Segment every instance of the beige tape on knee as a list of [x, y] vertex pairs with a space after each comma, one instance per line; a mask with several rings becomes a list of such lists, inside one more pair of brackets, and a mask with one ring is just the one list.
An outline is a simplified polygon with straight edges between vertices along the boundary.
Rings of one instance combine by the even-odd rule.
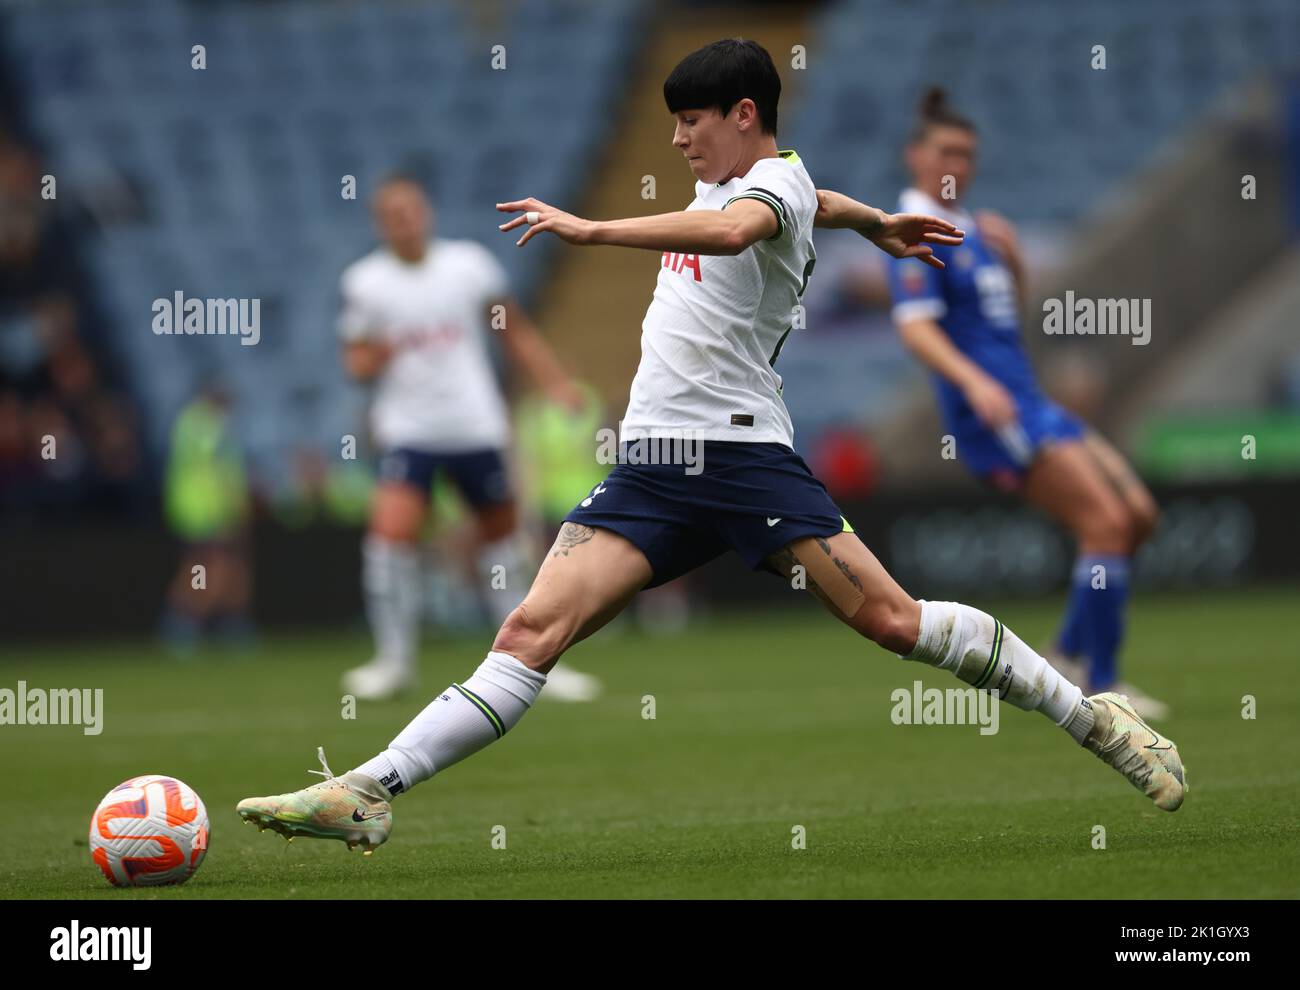
[[806, 538], [791, 544], [790, 549], [797, 565], [802, 566], [807, 577], [841, 613], [850, 619], [856, 614], [866, 599], [864, 594], [836, 564], [827, 548], [823, 549], [826, 543], [813, 538]]

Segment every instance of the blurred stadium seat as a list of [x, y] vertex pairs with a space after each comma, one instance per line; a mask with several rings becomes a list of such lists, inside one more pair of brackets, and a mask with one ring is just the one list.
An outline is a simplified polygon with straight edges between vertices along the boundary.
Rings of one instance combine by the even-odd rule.
[[[1139, 4], [1117, 0], [1095, 0], [1086, 4], [967, 3], [960, 0], [849, 0], [829, 6], [816, 25], [817, 72], [811, 71], [788, 142], [817, 167], [817, 181], [831, 188], [854, 188], [871, 202], [888, 202], [906, 181], [898, 152], [911, 129], [918, 93], [928, 83], [944, 84], [975, 117], [985, 139], [979, 191], [980, 203], [1023, 220], [1078, 220], [1109, 187], [1146, 162], [1161, 143], [1188, 126], [1226, 89], [1296, 58], [1293, 39], [1300, 35], [1300, 5], [1284, 0], [1264, 0], [1234, 5], [1230, 13], [1216, 0], [1160, 0]], [[1092, 45], [1105, 45], [1109, 71], [1096, 71], [1083, 86], [1076, 66], [1063, 65], [1062, 51], [1077, 50], [1078, 65], [1089, 64]], [[1080, 140], [1104, 128], [1106, 140]]]
[[[365, 192], [380, 175], [400, 167], [428, 179], [440, 207], [439, 228], [450, 236], [481, 235], [496, 223], [491, 204], [506, 196], [527, 193], [563, 202], [583, 180], [582, 162], [602, 141], [601, 121], [620, 94], [621, 66], [633, 44], [639, 5], [631, 0], [595, 4], [524, 0], [498, 30], [476, 34], [462, 6], [389, 2], [190, 3], [168, 0], [108, 5], [86, 0], [15, 4], [8, 12], [6, 53], [28, 99], [29, 116], [65, 195], [93, 201], [133, 189], [140, 205], [130, 221], [109, 223], [92, 249], [93, 270], [109, 304], [117, 347], [144, 408], [150, 449], [159, 450], [173, 417], [201, 371], [224, 372], [235, 392], [251, 456], [274, 472], [288, 463], [274, 454], [304, 443], [335, 447], [341, 435], [356, 431], [357, 409], [344, 402], [323, 402], [308, 422], [276, 412], [290, 381], [343, 393], [333, 329], [337, 274], [372, 243]], [[181, 290], [189, 297], [260, 297], [264, 324], [261, 345], [247, 349], [227, 339], [192, 341], [194, 347], [170, 347], [150, 334], [150, 302]], [[523, 295], [536, 283], [548, 259], [545, 242], [538, 251], [510, 252], [493, 243]], [[512, 72], [492, 72], [489, 49], [504, 44]], [[191, 45], [206, 45], [207, 69], [191, 69]], [[340, 198], [343, 176], [357, 178], [357, 201]], [[541, 140], [546, 156], [530, 153]]]

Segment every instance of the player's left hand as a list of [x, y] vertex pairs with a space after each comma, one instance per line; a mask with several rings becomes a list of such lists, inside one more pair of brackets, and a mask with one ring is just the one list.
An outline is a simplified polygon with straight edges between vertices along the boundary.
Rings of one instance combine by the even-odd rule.
[[958, 245], [963, 242], [964, 232], [951, 223], [936, 217], [917, 214], [884, 214], [884, 222], [866, 237], [891, 256], [899, 258], [915, 258], [938, 269], [944, 269], [944, 263], [934, 256], [932, 244]]
[[522, 215], [498, 226], [501, 231], [509, 231], [528, 223], [528, 213], [538, 213], [537, 222], [533, 223], [517, 242], [517, 246], [523, 246], [534, 234], [544, 231], [549, 231], [567, 242], [575, 244], [589, 244], [593, 222], [561, 211], [533, 197], [517, 201], [498, 203], [496, 208], [502, 212], [524, 211]]

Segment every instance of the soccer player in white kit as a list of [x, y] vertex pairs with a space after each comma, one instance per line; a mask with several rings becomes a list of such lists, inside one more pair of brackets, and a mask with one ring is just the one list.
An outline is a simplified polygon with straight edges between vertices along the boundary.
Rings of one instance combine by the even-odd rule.
[[[792, 432], [775, 366], [814, 262], [812, 227], [852, 228], [892, 255], [937, 264], [931, 244], [960, 244], [963, 232], [937, 217], [885, 213], [834, 192], [816, 190], [796, 153], [778, 151], [775, 139], [780, 80], [769, 54], [754, 42], [728, 38], [687, 55], [665, 81], [664, 98], [675, 119], [674, 142], [696, 177], [696, 198], [684, 212], [609, 221], [587, 221], [532, 198], [498, 204], [504, 212], [521, 212], [501, 229], [527, 227], [518, 244], [544, 231], [578, 245], [600, 244], [662, 251], [656, 289], [642, 326], [642, 355], [625, 421], [625, 458], [570, 514], [523, 603], [504, 622], [487, 656], [471, 677], [436, 696], [382, 752], [350, 772], [293, 793], [244, 799], [236, 808], [245, 821], [286, 834], [338, 839], [370, 851], [390, 836], [392, 798], [489, 745], [516, 725], [539, 696], [558, 657], [617, 615], [640, 589], [671, 579], [728, 550], [811, 591], [839, 621], [902, 658], [943, 669], [1023, 710], [1037, 712], [1112, 767], [1163, 810], [1176, 811], [1185, 796], [1184, 771], [1175, 746], [1141, 720], [1119, 694], [1084, 694], [994, 617], [961, 603], [914, 600], [896, 583], [856, 534], [791, 446]], [[642, 455], [648, 443], [702, 442], [703, 462], [651, 463]], [[792, 683], [790, 704], [799, 704], [798, 682]]]
[[[507, 408], [488, 356], [486, 336], [495, 320], [506, 352], [555, 402], [576, 409], [582, 398], [524, 311], [510, 295], [504, 270], [489, 250], [474, 241], [432, 237], [433, 210], [420, 185], [411, 178], [396, 175], [378, 186], [372, 206], [382, 245], [347, 268], [341, 278], [342, 311], [338, 320], [345, 366], [353, 378], [374, 384], [370, 429], [381, 451], [379, 478], [363, 548], [363, 590], [376, 647], [373, 660], [344, 674], [344, 690], [366, 699], [388, 697], [414, 685], [422, 595], [418, 541], [427, 515], [434, 474], [445, 473], [473, 511], [480, 546], [477, 554], [484, 599], [498, 624], [519, 604], [526, 586], [529, 559], [505, 462], [510, 433]], [[586, 701], [598, 692], [598, 681], [586, 674], [565, 670], [555, 698]]]

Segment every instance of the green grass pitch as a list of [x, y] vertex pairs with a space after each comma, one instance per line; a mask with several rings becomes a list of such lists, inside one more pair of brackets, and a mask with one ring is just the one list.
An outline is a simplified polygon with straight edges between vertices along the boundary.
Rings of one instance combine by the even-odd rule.
[[[336, 842], [294, 841], [244, 825], [233, 810], [238, 798], [307, 786], [319, 743], [339, 773], [381, 749], [425, 699], [360, 705], [355, 720], [342, 719], [338, 673], [369, 656], [364, 634], [267, 638], [252, 655], [213, 653], [182, 664], [141, 643], [6, 651], [0, 655], [0, 687], [103, 687], [103, 735], [86, 737], [79, 727], [0, 726], [9, 797], [0, 806], [0, 896], [34, 898], [936, 897], [1293, 898], [1300, 895], [1300, 745], [1293, 587], [1257, 591], [1137, 597], [1130, 621], [1127, 674], [1176, 709], [1163, 727], [1180, 745], [1192, 787], [1182, 810], [1166, 815], [1042, 718], [1002, 706], [1000, 733], [982, 737], [974, 726], [897, 726], [890, 721], [890, 692], [920, 677], [929, 687], [957, 686], [947, 675], [901, 661], [855, 636], [809, 602], [750, 616], [700, 620], [681, 636], [661, 639], [614, 627], [571, 651], [570, 662], [605, 678], [607, 694], [593, 705], [540, 703], [507, 738], [396, 801], [394, 836], [369, 859]], [[209, 810], [212, 832], [208, 857], [195, 879], [177, 889], [126, 891], [109, 888], [90, 861], [85, 838], [91, 811], [106, 791], [128, 776], [152, 771], [177, 775], [198, 790]], [[488, 644], [481, 638], [426, 643], [421, 671], [428, 693], [469, 675]], [[1033, 645], [1044, 642], [1060, 603], [983, 603]], [[1257, 718], [1242, 718], [1244, 695], [1257, 699]], [[796, 825], [806, 830], [806, 849], [791, 848]], [[1105, 826], [1106, 849], [1092, 848], [1097, 825]], [[645, 695], [654, 697], [655, 719], [642, 718]], [[491, 845], [496, 826], [504, 827], [505, 849]]]

